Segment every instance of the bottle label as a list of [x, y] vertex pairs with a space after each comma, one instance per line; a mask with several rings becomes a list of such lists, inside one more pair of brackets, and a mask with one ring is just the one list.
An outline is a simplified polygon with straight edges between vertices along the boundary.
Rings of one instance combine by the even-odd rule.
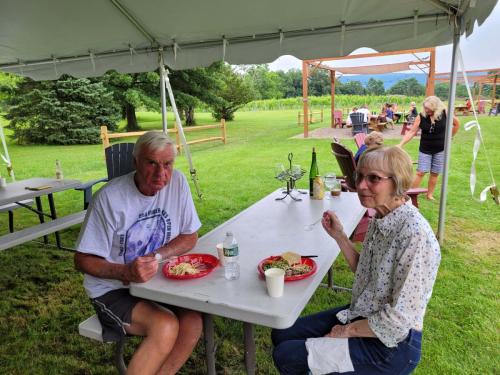
[[320, 200], [324, 198], [324, 188], [322, 179], [319, 176], [315, 178], [313, 182], [313, 194], [312, 198], [315, 199]]
[[239, 251], [238, 246], [234, 246], [234, 247], [227, 248], [223, 248], [223, 252], [225, 257], [234, 257], [239, 255]]

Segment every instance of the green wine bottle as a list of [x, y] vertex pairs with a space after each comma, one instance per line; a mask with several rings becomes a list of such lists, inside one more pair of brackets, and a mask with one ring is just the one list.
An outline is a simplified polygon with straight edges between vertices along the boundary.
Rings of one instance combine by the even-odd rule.
[[313, 146], [312, 153], [312, 159], [309, 177], [309, 195], [313, 197], [313, 181], [316, 176], [319, 175], [318, 165], [317, 164], [315, 148]]

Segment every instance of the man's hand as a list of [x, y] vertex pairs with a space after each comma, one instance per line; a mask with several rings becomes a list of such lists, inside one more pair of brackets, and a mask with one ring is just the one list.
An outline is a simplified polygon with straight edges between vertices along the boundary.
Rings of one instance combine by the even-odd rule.
[[158, 262], [154, 256], [143, 256], [135, 259], [132, 263], [128, 264], [128, 276], [127, 278], [129, 282], [134, 282], [138, 283], [145, 282], [152, 278], [156, 273], [158, 269]]
[[351, 337], [349, 331], [349, 325], [337, 325], [333, 326], [330, 332], [323, 337], [338, 338], [347, 338]]

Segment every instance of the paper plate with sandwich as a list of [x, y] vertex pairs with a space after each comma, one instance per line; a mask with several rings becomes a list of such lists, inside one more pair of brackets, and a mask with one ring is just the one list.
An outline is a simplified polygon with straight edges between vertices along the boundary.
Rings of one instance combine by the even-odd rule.
[[297, 253], [288, 251], [276, 256], [271, 256], [261, 261], [257, 266], [259, 273], [263, 276], [265, 271], [270, 268], [279, 268], [285, 270], [285, 281], [294, 281], [303, 279], [308, 277], [315, 273], [317, 268], [316, 262], [312, 259], [308, 257], [303, 257]]

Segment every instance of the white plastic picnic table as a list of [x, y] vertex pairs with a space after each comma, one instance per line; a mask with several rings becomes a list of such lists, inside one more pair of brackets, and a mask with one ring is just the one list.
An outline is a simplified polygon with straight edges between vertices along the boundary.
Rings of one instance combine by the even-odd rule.
[[[53, 195], [53, 193], [76, 188], [81, 185], [81, 180], [65, 179], [59, 180], [51, 178], [31, 178], [17, 181], [0, 188], [0, 206], [9, 207], [8, 205], [15, 205], [27, 208], [35, 212], [39, 217], [41, 225], [16, 232], [0, 237], [5, 243], [0, 243], [0, 250], [22, 243], [34, 238], [39, 234], [44, 235], [55, 231], [57, 247], [62, 248], [58, 231], [63, 228], [83, 220], [85, 212], [81, 211], [74, 215], [69, 216], [59, 222], [56, 222], [57, 216]], [[50, 213], [44, 211], [42, 206], [41, 197], [45, 195], [48, 197]], [[35, 198], [36, 206], [36, 210], [22, 201], [30, 201]], [[49, 217], [53, 222], [44, 224], [44, 217]], [[44, 242], [47, 243], [47, 238], [44, 236]]]
[[[206, 277], [190, 280], [176, 280], [166, 279], [160, 271], [152, 279], [145, 283], [132, 283], [130, 287], [131, 294], [143, 298], [195, 310], [205, 313], [204, 323], [208, 373], [215, 374], [213, 327], [210, 314], [226, 317], [244, 322], [245, 344], [245, 360], [247, 373], [253, 374], [255, 367], [255, 345], [253, 339], [253, 324], [276, 328], [288, 328], [295, 322], [339, 254], [339, 249], [335, 241], [327, 235], [319, 222], [311, 231], [305, 231], [304, 226], [318, 220], [326, 209], [332, 209], [339, 217], [348, 236], [352, 233], [366, 210], [360, 203], [356, 193], [343, 193], [331, 200], [311, 200], [308, 194], [294, 193], [302, 199], [299, 203], [288, 198], [281, 201], [274, 200], [282, 195], [281, 190], [277, 190], [203, 236], [191, 253], [207, 253], [217, 256], [216, 244], [222, 242], [227, 231], [232, 231], [238, 241], [240, 253], [240, 279], [228, 282], [224, 277], [224, 268], [218, 267]], [[272, 255], [278, 255], [285, 251], [292, 251], [305, 255], [317, 255], [316, 261], [318, 268], [315, 274], [303, 280], [286, 283], [283, 297], [279, 298], [268, 297], [264, 280], [258, 276], [257, 266], [260, 261]]]

